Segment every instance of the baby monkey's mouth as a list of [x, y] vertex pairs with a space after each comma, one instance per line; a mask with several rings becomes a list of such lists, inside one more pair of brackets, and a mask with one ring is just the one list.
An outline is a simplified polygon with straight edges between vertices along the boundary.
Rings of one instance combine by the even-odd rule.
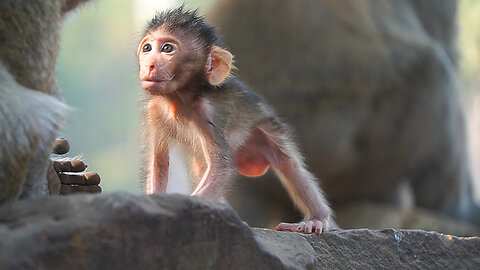
[[165, 83], [169, 81], [167, 80], [157, 80], [145, 79], [147, 80], [142, 80], [142, 86], [145, 85], [145, 86], [149, 86], [165, 84]]
[[141, 81], [143, 82], [158, 83], [164, 82], [168, 81], [168, 79], [164, 79], [152, 78], [146, 78]]
[[167, 78], [167, 79], [151, 78], [146, 78], [141, 81], [152, 82], [165, 82], [170, 80], [172, 79]]
[[170, 80], [158, 79], [149, 78], [142, 80], [141, 83], [142, 88], [151, 94], [156, 95], [161, 95], [166, 93], [167, 92], [167, 85]]
[[145, 82], [160, 83], [170, 81], [175, 77], [173, 76], [146, 76], [140, 80], [143, 82]]

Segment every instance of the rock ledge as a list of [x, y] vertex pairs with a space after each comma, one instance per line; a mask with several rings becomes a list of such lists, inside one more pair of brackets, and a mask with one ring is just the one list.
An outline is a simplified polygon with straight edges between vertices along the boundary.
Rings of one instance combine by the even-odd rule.
[[466, 238], [414, 230], [345, 230], [326, 233], [321, 236], [272, 231], [264, 229], [250, 229], [230, 207], [197, 200], [187, 196], [172, 194], [158, 194], [150, 196], [117, 193], [102, 195], [82, 195], [24, 200], [0, 206], [0, 269], [374, 269], [407, 269], [411, 268], [450, 269], [480, 269], [480, 237]]

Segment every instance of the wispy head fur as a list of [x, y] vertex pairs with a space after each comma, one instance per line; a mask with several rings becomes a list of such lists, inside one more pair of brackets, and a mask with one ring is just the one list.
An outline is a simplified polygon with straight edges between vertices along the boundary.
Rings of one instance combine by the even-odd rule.
[[204, 47], [209, 47], [219, 42], [214, 27], [212, 27], [206, 23], [204, 16], [198, 15], [198, 10], [186, 10], [183, 5], [175, 9], [171, 9], [161, 12], [157, 12], [153, 19], [148, 23], [145, 29], [144, 36], [150, 32], [155, 30], [163, 26], [166, 30], [171, 31], [179, 30], [190, 35], [203, 43]]

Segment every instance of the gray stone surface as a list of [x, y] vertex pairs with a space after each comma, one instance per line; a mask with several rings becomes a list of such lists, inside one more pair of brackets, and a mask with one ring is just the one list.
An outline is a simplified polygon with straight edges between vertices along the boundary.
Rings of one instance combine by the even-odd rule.
[[420, 229], [428, 231], [432, 231], [459, 236], [480, 236], [480, 226], [476, 226], [464, 221], [455, 219], [448, 216], [433, 212], [427, 209], [417, 208], [405, 208], [393, 206], [385, 204], [366, 202], [355, 202], [357, 203], [346, 204], [336, 208], [336, 221], [343, 226], [341, 227], [350, 229], [359, 228], [380, 229], [384, 228], [413, 229]]
[[294, 268], [299, 267], [303, 269], [314, 269], [314, 265], [315, 255], [313, 247], [308, 242], [308, 241], [299, 234], [287, 232], [280, 232], [264, 229], [255, 228], [253, 231], [256, 239], [265, 249], [277, 255], [284, 265]]
[[362, 229], [349, 230], [330, 232], [318, 237], [311, 235], [305, 237], [314, 248], [316, 269], [480, 269], [480, 239], [476, 237], [465, 238], [418, 230], [400, 230], [388, 229], [377, 231]]
[[480, 238], [462, 238], [421, 231], [393, 230], [376, 231], [364, 230], [333, 231], [319, 236], [248, 228], [230, 207], [197, 200], [188, 196], [160, 194], [150, 196], [118, 193], [102, 195], [82, 195], [63, 197], [52, 197], [18, 201], [0, 206], [0, 269], [198, 269], [399, 269], [420, 268], [443, 269], [480, 269]]

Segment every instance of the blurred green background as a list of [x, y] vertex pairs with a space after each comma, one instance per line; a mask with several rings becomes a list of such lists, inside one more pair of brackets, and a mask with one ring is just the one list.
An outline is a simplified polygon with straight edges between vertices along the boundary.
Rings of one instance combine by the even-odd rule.
[[[70, 156], [84, 153], [84, 158], [89, 166], [89, 171], [96, 171], [101, 175], [103, 192], [121, 191], [141, 192], [139, 181], [141, 162], [140, 124], [139, 120], [141, 104], [142, 92], [137, 75], [136, 50], [145, 24], [153, 15], [155, 11], [178, 6], [185, 2], [188, 8], [199, 8], [202, 13], [207, 12], [209, 6], [214, 0], [179, 1], [155, 0], [99, 0], [85, 6], [69, 16], [63, 27], [61, 49], [57, 67], [58, 80], [66, 101], [73, 108], [63, 128], [62, 135], [68, 139], [71, 145]], [[459, 48], [460, 56], [459, 69], [468, 117], [470, 146], [474, 179], [480, 180], [480, 127], [480, 44], [480, 0], [460, 0], [459, 5]], [[478, 191], [480, 185], [476, 184]]]

